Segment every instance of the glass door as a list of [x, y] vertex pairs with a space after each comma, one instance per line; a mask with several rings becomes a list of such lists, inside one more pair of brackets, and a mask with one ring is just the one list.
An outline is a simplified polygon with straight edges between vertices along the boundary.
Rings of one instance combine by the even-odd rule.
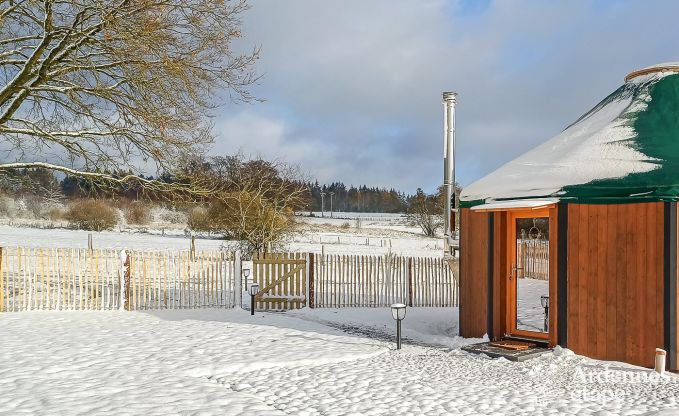
[[511, 252], [510, 257], [511, 272], [509, 278], [510, 309], [511, 318], [510, 322], [511, 334], [540, 338], [547, 338], [549, 331], [549, 217], [529, 212], [525, 214], [513, 214], [510, 223]]

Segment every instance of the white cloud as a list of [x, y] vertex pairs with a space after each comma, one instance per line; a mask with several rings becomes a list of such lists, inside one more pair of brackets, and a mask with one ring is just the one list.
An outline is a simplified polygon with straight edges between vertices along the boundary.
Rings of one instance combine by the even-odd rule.
[[651, 63], [679, 58], [679, 46], [663, 35], [673, 26], [679, 3], [658, 1], [652, 8], [639, 3], [497, 1], [473, 15], [456, 15], [459, 5], [445, 1], [375, 0], [371, 1], [255, 0], [245, 19], [246, 42], [262, 45], [262, 59], [258, 67], [265, 76], [255, 92], [267, 100], [264, 104], [225, 107], [216, 125], [220, 135], [215, 151], [221, 152], [242, 147], [245, 153], [279, 157], [298, 164], [321, 181], [341, 180], [347, 183], [364, 183], [398, 187], [410, 192], [419, 186], [431, 190], [441, 181], [442, 117], [440, 93], [446, 90], [459, 91], [458, 128], [458, 179], [465, 184], [554, 135], [620, 84], [627, 71]]

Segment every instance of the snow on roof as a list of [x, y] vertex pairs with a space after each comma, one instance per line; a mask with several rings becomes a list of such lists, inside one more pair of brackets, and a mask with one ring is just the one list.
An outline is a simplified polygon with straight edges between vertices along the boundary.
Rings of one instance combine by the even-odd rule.
[[633, 79], [637, 77], [653, 73], [662, 72], [679, 72], [679, 62], [670, 62], [666, 63], [663, 63], [650, 66], [640, 69], [633, 71], [625, 77], [625, 82], [628, 82]]
[[558, 198], [550, 198], [548, 199], [533, 200], [533, 199], [516, 200], [497, 202], [493, 202], [475, 206], [470, 209], [474, 210], [484, 211], [518, 209], [535, 209], [549, 206], [558, 202]]
[[[623, 198], [642, 195], [647, 196], [666, 186], [678, 186], [675, 196], [679, 196], [679, 152], [675, 147], [679, 140], [679, 101], [679, 75], [671, 71], [661, 69], [673, 66], [679, 72], [679, 63], [673, 64], [663, 64], [647, 68], [648, 72], [636, 76], [555, 137], [502, 166], [495, 171], [463, 189], [460, 200], [469, 205], [500, 200], [523, 198], [553, 198], [576, 199], [586, 196], [597, 197], [599, 193], [608, 197]], [[669, 177], [663, 165], [672, 160], [677, 177]], [[657, 170], [662, 171], [649, 179], [647, 174]], [[656, 88], [663, 79], [663, 88]], [[625, 178], [634, 178], [628, 183]]]

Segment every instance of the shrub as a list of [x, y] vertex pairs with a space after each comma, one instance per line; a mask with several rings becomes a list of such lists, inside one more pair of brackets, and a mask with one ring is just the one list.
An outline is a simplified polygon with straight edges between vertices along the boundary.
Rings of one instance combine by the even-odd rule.
[[118, 219], [118, 215], [116, 209], [111, 206], [107, 201], [99, 200], [87, 199], [85, 200], [79, 200], [71, 203], [65, 213], [64, 218], [74, 226], [80, 229], [96, 231], [101, 231], [111, 229], [117, 225]]
[[146, 225], [151, 221], [150, 209], [147, 205], [137, 201], [138, 202], [132, 202], [124, 211], [125, 218], [128, 224]]
[[185, 224], [187, 221], [187, 217], [185, 213], [178, 211], [167, 209], [162, 209], [159, 215], [160, 221], [167, 223], [174, 224]]
[[32, 218], [38, 219], [39, 218], [44, 218], [43, 212], [46, 207], [44, 202], [40, 196], [29, 194], [23, 198], [24, 205], [26, 209], [32, 216]]
[[341, 225], [341, 228], [344, 229], [348, 229], [352, 226], [351, 225], [347, 220], [347, 222], [343, 222]]
[[52, 207], [48, 209], [47, 215], [50, 221], [59, 221], [65, 218], [65, 215], [64, 210], [58, 207]]
[[14, 202], [11, 198], [4, 196], [0, 196], [0, 216], [11, 219], [15, 217], [15, 211]]
[[205, 208], [197, 207], [190, 210], [188, 214], [187, 224], [189, 229], [193, 231], [206, 231], [208, 232], [212, 230], [212, 221], [208, 212]]

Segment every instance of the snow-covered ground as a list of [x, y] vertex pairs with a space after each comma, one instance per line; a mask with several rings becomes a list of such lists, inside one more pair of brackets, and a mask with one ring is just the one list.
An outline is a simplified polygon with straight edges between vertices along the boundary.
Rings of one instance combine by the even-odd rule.
[[544, 332], [545, 312], [541, 302], [541, 296], [549, 296], [549, 281], [529, 278], [520, 278], [516, 279], [517, 289], [517, 329], [531, 331]]
[[[319, 212], [317, 217], [299, 216], [295, 217], [300, 224], [299, 230], [287, 244], [287, 250], [294, 252], [309, 252], [333, 254], [351, 254], [378, 255], [390, 253], [401, 255], [432, 257], [441, 257], [443, 253], [443, 239], [424, 237], [418, 228], [410, 226], [402, 214], [343, 213], [341, 218], [321, 218]], [[145, 229], [121, 228], [115, 231], [93, 232], [56, 228], [33, 228], [25, 226], [0, 225], [0, 246], [64, 247], [87, 247], [88, 234], [93, 234], [93, 243], [95, 248], [127, 248], [137, 250], [190, 249], [190, 235], [182, 229], [162, 228], [149, 227]], [[209, 250], [229, 247], [229, 243], [214, 237], [198, 234], [196, 238], [196, 249], [201, 250]], [[362, 218], [358, 223], [355, 218]]]
[[[482, 342], [482, 339], [466, 339], [458, 336], [459, 330], [457, 323], [458, 308], [407, 308], [406, 317], [402, 322], [403, 337], [416, 343], [453, 348], [457, 348], [475, 342]], [[395, 325], [389, 308], [351, 308], [339, 309], [333, 308], [311, 309], [305, 308], [287, 312], [287, 315], [294, 316], [302, 319], [342, 328], [349, 331], [361, 329], [363, 333], [381, 336], [393, 336]]]
[[420, 228], [410, 223], [404, 214], [334, 212], [332, 218], [327, 211], [324, 218], [320, 212], [314, 212], [313, 216], [303, 213], [295, 218], [301, 223], [301, 233], [294, 237], [291, 247], [298, 251], [323, 252], [330, 254], [359, 254], [376, 255], [390, 253], [402, 255], [433, 257], [443, 257], [443, 238], [432, 238], [424, 236]]
[[[344, 325], [387, 328], [394, 327], [388, 309], [345, 310], [259, 313], [252, 317], [242, 310], [181, 310], [150, 313], [102, 312], [32, 312], [0, 314], [0, 414], [88, 415], [95, 414], [136, 415], [190, 414], [195, 415], [386, 415], [501, 414], [508, 415], [573, 414], [655, 414], [679, 407], [679, 376], [654, 377], [652, 371], [616, 363], [598, 362], [561, 350], [524, 363], [517, 363], [468, 354], [460, 350], [407, 344], [398, 352], [391, 341], [348, 334], [332, 328]], [[410, 310], [405, 321], [405, 336], [438, 337], [453, 327], [454, 310]]]

